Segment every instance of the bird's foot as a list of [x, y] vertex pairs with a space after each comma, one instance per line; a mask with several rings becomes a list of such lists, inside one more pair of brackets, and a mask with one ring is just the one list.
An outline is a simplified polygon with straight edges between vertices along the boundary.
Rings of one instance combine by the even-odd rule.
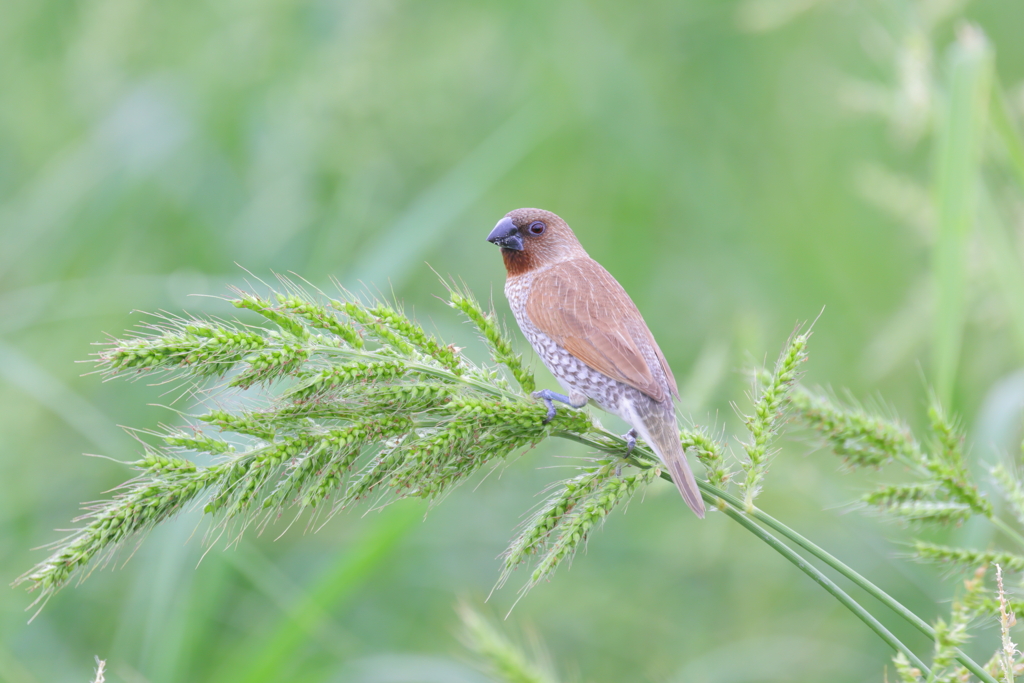
[[632, 427], [629, 431], [622, 435], [622, 437], [626, 442], [627, 446], [626, 453], [626, 457], [630, 456], [636, 445], [636, 437], [638, 436], [638, 432]]
[[636, 445], [636, 437], [639, 435], [635, 429], [632, 428], [621, 437], [626, 440], [627, 447], [625, 455], [621, 461], [616, 465], [615, 472], [616, 478], [621, 477], [621, 472], [623, 466], [634, 449]]
[[542, 399], [547, 407], [547, 413], [545, 418], [541, 424], [549, 424], [555, 417], [557, 412], [553, 402], [558, 401], [579, 409], [588, 402], [585, 396], [581, 403], [575, 403], [567, 396], [548, 389], [532, 392], [532, 397]]

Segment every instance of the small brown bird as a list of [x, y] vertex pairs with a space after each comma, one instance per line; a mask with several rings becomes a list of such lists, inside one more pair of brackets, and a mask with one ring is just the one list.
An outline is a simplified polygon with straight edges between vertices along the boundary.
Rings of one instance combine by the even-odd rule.
[[679, 398], [676, 382], [665, 358], [632, 300], [611, 274], [589, 256], [567, 224], [552, 212], [526, 207], [509, 212], [488, 235], [488, 241], [500, 246], [507, 272], [505, 292], [519, 326], [539, 356], [569, 395], [546, 390], [533, 393], [548, 405], [547, 422], [555, 417], [554, 400], [579, 408], [592, 399], [604, 410], [620, 417], [632, 427], [626, 438], [631, 451], [637, 435], [644, 439], [667, 466], [683, 498], [700, 519], [705, 516], [705, 507], [683, 449], [672, 398]]

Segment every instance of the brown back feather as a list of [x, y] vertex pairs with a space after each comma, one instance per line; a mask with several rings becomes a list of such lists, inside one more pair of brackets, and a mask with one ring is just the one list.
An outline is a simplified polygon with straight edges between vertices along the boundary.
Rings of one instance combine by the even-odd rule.
[[[678, 391], [673, 374], [637, 308], [620, 284], [600, 264], [589, 258], [581, 258], [555, 264], [536, 273], [531, 284], [526, 311], [532, 323], [575, 357], [593, 369], [637, 389], [659, 402], [667, 400], [670, 394], [678, 398]], [[643, 351], [652, 351], [663, 373], [653, 372]]]

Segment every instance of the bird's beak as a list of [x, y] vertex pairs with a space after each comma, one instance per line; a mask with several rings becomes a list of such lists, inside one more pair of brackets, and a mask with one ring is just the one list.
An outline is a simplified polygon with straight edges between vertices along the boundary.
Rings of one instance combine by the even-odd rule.
[[510, 218], [506, 216], [498, 222], [487, 238], [488, 241], [497, 245], [502, 248], [517, 251], [523, 251], [523, 241], [518, 229]]

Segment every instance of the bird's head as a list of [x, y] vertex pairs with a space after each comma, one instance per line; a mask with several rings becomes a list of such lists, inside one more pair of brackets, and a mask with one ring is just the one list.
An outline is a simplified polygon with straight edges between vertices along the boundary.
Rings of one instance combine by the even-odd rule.
[[509, 276], [564, 261], [587, 257], [586, 253], [570, 228], [561, 218], [552, 212], [533, 208], [522, 208], [510, 212], [498, 222], [486, 239], [500, 247]]

